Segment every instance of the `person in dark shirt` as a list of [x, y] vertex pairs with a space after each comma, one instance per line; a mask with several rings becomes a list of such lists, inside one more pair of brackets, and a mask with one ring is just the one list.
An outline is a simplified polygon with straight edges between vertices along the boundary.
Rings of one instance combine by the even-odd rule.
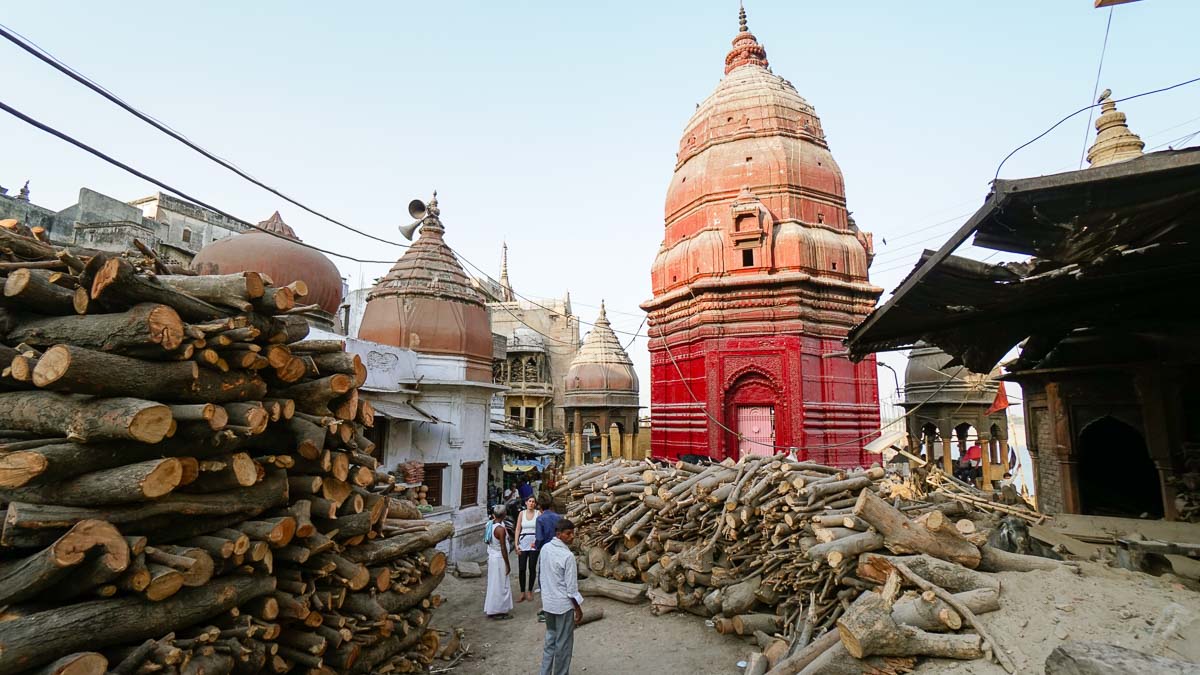
[[523, 503], [533, 495], [533, 489], [528, 480], [523, 480], [518, 488], [521, 503]]
[[[541, 513], [536, 522], [536, 549], [540, 552], [542, 547], [554, 540], [557, 535], [556, 528], [562, 516], [555, 511], [552, 497], [544, 492], [539, 498], [538, 503]], [[545, 615], [543, 610], [538, 612], [538, 622], [545, 622]]]

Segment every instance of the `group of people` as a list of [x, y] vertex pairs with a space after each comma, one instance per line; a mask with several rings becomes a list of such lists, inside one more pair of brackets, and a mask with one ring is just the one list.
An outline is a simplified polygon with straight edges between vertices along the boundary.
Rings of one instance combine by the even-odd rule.
[[569, 670], [573, 645], [573, 632], [575, 624], [582, 619], [582, 598], [578, 590], [578, 572], [575, 558], [570, 548], [574, 541], [574, 524], [556, 512], [551, 497], [544, 494], [537, 500], [530, 494], [524, 501], [525, 508], [517, 513], [513, 522], [508, 521], [508, 507], [501, 503], [496, 505], [485, 530], [485, 540], [488, 550], [488, 571], [484, 613], [492, 620], [510, 620], [514, 604], [511, 581], [510, 549], [517, 555], [520, 594], [516, 602], [533, 601], [535, 583], [539, 583], [542, 605], [537, 619], [546, 623], [546, 630], [541, 675], [565, 675]]

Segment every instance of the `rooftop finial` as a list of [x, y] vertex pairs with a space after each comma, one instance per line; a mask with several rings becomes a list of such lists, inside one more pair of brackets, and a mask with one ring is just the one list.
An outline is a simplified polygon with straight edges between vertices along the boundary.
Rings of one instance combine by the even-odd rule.
[[506, 242], [502, 242], [502, 257], [499, 281], [502, 291], [502, 300], [506, 302], [513, 302], [514, 296], [508, 274], [507, 255], [507, 246]]
[[739, 32], [749, 32], [747, 21], [747, 17], [744, 5], [740, 0], [739, 5]]
[[1106, 89], [1098, 100], [1101, 105], [1101, 113], [1095, 123], [1097, 134], [1094, 142], [1088, 151], [1087, 157], [1090, 167], [1096, 167], [1136, 158], [1143, 154], [1144, 143], [1141, 138], [1131, 131], [1126, 123], [1126, 115], [1116, 109], [1116, 104], [1111, 98], [1111, 90]]
[[24, 201], [29, 201], [30, 193], [29, 184], [29, 180], [26, 180], [23, 186], [20, 190], [17, 199]]
[[739, 3], [739, 29], [733, 40], [733, 49], [726, 55], [726, 75], [734, 69], [744, 65], [757, 65], [765, 68], [769, 68], [765, 50], [758, 42], [755, 36], [749, 30], [744, 6]]
[[438, 205], [437, 192], [438, 191], [434, 190], [430, 201], [427, 206], [428, 211], [430, 215], [436, 217], [440, 216], [440, 209]]
[[607, 323], [605, 300], [601, 299], [601, 303], [599, 316], [597, 322], [600, 323]]

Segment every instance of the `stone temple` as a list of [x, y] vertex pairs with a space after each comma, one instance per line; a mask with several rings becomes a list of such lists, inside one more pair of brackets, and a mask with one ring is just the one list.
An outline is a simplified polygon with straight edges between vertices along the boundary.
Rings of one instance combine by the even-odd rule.
[[765, 49], [748, 29], [743, 9], [737, 34], [725, 61], [725, 75], [713, 93], [699, 105], [683, 133], [665, 205], [665, 237], [651, 271], [653, 298], [641, 305], [650, 315], [652, 454], [657, 457], [706, 455], [718, 458], [771, 453], [795, 447], [799, 456], [848, 467], [865, 462], [861, 448], [880, 428], [876, 364], [870, 357], [857, 364], [846, 358], [842, 342], [848, 331], [872, 310], [882, 290], [869, 282], [868, 269], [873, 254], [871, 236], [857, 228], [847, 209], [843, 176], [831, 153], [815, 110], [790, 83], [770, 70]]

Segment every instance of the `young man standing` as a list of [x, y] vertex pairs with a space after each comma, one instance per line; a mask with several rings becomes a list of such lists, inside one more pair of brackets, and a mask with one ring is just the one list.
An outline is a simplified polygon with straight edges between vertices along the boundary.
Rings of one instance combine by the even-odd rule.
[[[538, 501], [541, 512], [537, 519], [536, 526], [536, 550], [540, 552], [543, 547], [555, 539], [556, 533], [556, 527], [562, 517], [554, 511], [553, 497], [543, 492]], [[538, 612], [537, 618], [539, 622], [545, 622], [545, 610]]]
[[573, 647], [573, 634], [575, 626], [582, 618], [581, 606], [583, 599], [578, 590], [578, 573], [576, 560], [570, 546], [574, 542], [575, 526], [569, 519], [559, 519], [556, 525], [556, 537], [542, 547], [539, 553], [539, 577], [541, 585], [542, 604], [546, 623], [543, 657], [540, 675], [565, 675], [569, 672]]

